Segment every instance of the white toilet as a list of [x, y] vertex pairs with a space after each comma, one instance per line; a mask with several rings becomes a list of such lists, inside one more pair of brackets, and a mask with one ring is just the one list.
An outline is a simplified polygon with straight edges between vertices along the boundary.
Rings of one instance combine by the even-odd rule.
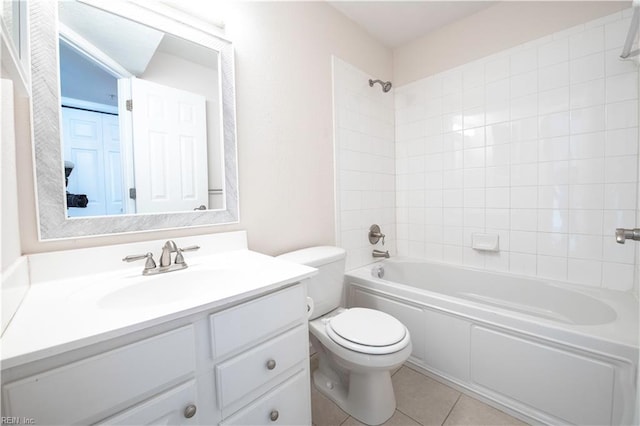
[[390, 372], [405, 362], [411, 353], [412, 349], [409, 332], [403, 324], [392, 316], [377, 310], [362, 308], [340, 308], [343, 291], [344, 272], [346, 255], [345, 250], [337, 247], [322, 246], [304, 249], [285, 254], [279, 258], [317, 268], [320, 272], [307, 282], [308, 295], [311, 299], [309, 320], [310, 340], [319, 357], [319, 367], [313, 375], [313, 382], [318, 390], [332, 400], [346, 412], [361, 422], [370, 425], [382, 424], [393, 415], [396, 405]]

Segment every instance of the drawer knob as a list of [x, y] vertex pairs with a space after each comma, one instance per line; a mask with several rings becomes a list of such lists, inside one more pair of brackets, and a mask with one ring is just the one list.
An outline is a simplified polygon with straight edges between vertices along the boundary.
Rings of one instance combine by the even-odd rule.
[[276, 366], [276, 361], [272, 359], [269, 359], [266, 365], [268, 369], [269, 370], [273, 370]]
[[195, 405], [191, 404], [186, 407], [184, 411], [184, 417], [187, 418], [192, 418], [196, 413], [197, 409]]
[[270, 420], [275, 422], [276, 421], [278, 420], [279, 416], [279, 412], [276, 410], [272, 410], [270, 414]]

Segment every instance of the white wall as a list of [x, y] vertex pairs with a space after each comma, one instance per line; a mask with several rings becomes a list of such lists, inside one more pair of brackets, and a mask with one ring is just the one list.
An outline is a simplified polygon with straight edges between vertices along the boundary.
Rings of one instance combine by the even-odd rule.
[[394, 80], [398, 86], [435, 74], [535, 39], [615, 12], [630, 7], [632, 1], [502, 1], [477, 13], [453, 23], [397, 48], [394, 51]]
[[[630, 21], [630, 11], [626, 10], [527, 43], [463, 65], [396, 89], [396, 142], [398, 254], [434, 259], [483, 268], [501, 270], [621, 290], [633, 289], [636, 244], [617, 245], [612, 235], [615, 227], [633, 227], [635, 220], [638, 156], [638, 66], [618, 59]], [[471, 249], [471, 236], [475, 231], [500, 235], [500, 253], [483, 253]]]
[[[30, 253], [158, 239], [242, 229], [247, 229], [250, 248], [269, 254], [278, 254], [290, 250], [318, 244], [335, 244], [331, 55], [335, 54], [385, 80], [392, 79], [392, 53], [325, 2], [232, 2], [231, 9], [225, 19], [227, 36], [234, 42], [236, 63], [237, 109], [240, 209], [240, 224], [52, 242], [38, 242], [30, 146], [27, 138], [19, 149], [17, 166], [20, 198], [20, 227], [23, 253]], [[205, 7], [210, 3], [194, 2], [194, 15], [206, 16]]]
[[[395, 160], [393, 92], [383, 93], [379, 84], [369, 87], [369, 78], [378, 79], [376, 75], [369, 75], [334, 56], [333, 66], [336, 175], [336, 220], [337, 244], [347, 250], [347, 269], [352, 269], [372, 262], [372, 249], [388, 250], [395, 255]], [[374, 246], [368, 240], [369, 227], [377, 223], [386, 236], [384, 246], [381, 240]]]

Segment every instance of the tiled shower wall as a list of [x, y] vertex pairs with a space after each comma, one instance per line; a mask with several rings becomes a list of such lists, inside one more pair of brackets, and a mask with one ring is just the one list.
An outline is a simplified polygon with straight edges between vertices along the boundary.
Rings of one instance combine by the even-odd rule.
[[[395, 172], [394, 109], [393, 92], [383, 93], [379, 84], [369, 88], [368, 80], [377, 77], [368, 75], [334, 56], [333, 61], [333, 74], [336, 187], [336, 216], [337, 244], [347, 250], [347, 270], [373, 262], [372, 253], [373, 248], [395, 252]], [[384, 247], [380, 241], [374, 247], [368, 240], [369, 227], [375, 222], [387, 236]]]
[[[630, 23], [630, 11], [621, 12], [517, 47], [395, 89], [397, 254], [410, 256], [622, 290], [633, 289], [636, 244], [615, 244], [614, 228], [635, 226], [638, 172], [638, 64], [618, 60]], [[499, 234], [499, 253], [479, 252], [471, 248], [472, 233]]]

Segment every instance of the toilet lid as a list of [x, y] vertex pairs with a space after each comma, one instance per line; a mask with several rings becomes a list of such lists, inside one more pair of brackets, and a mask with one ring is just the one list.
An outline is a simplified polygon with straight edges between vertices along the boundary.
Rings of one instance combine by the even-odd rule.
[[343, 346], [356, 351], [374, 354], [392, 353], [405, 347], [408, 342], [408, 333], [405, 326], [395, 318], [383, 312], [365, 308], [351, 308], [336, 316], [331, 318], [326, 325], [327, 334], [337, 343]]

